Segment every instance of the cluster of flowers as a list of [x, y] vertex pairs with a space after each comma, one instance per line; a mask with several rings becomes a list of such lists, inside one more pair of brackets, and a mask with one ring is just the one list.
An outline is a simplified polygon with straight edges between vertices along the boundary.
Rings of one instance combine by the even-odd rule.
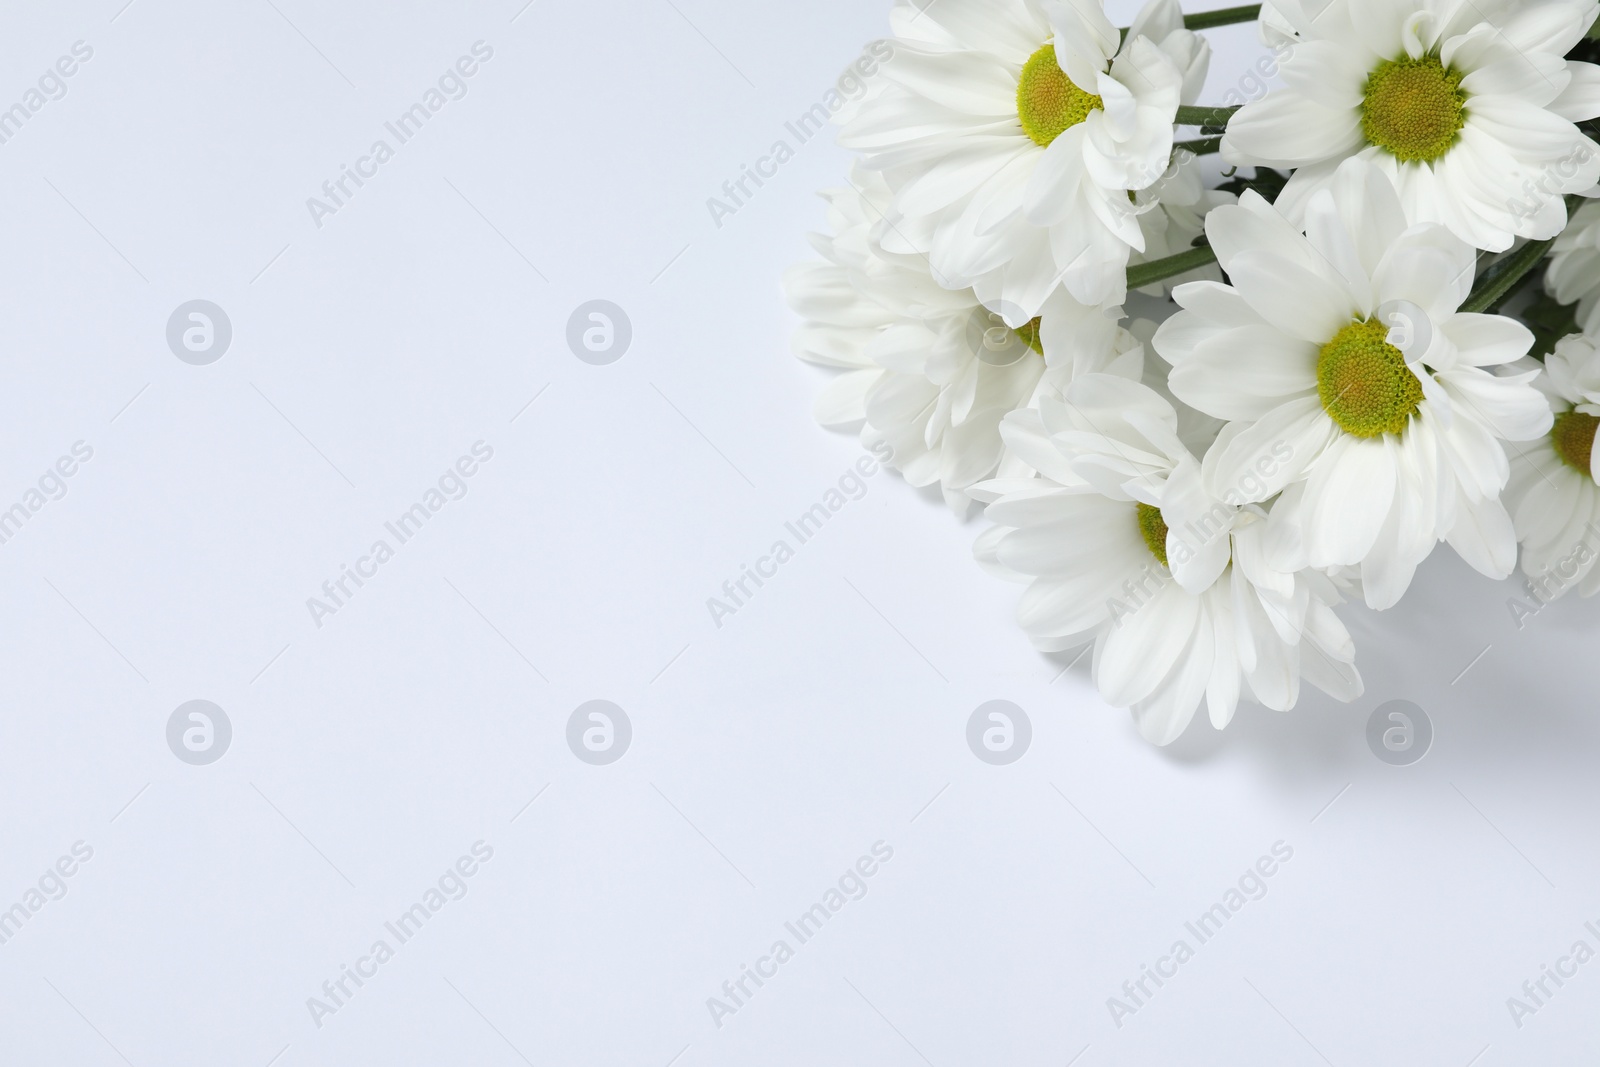
[[[977, 501], [992, 523], [974, 547], [982, 565], [1024, 585], [1018, 622], [1039, 649], [1056, 652], [1093, 642], [1092, 677], [1107, 703], [1130, 708], [1143, 737], [1159, 745], [1176, 739], [1203, 701], [1214, 727], [1226, 726], [1241, 698], [1286, 711], [1305, 681], [1344, 701], [1361, 694], [1353, 641], [1332, 607], [1348, 597], [1384, 610], [1404, 595], [1418, 566], [1442, 540], [1482, 574], [1505, 579], [1518, 566], [1549, 595], [1599, 589], [1600, 498], [1600, 201], [1600, 149], [1600, 81], [1595, 0], [1288, 0], [1185, 17], [1174, 0], [1152, 0], [1126, 30], [1113, 25], [1097, 0], [899, 0], [892, 13], [893, 58], [860, 101], [839, 115], [841, 144], [859, 154], [846, 188], [826, 193], [832, 233], [812, 239], [823, 260], [794, 267], [786, 279], [800, 358], [842, 370], [819, 394], [814, 413], [825, 426], [855, 427], [916, 486], [936, 486], [958, 514]], [[1210, 49], [1196, 29], [1258, 19], [1262, 42], [1275, 49], [1284, 86], [1240, 107], [1197, 107]], [[1217, 152], [1229, 180], [1204, 188], [1205, 157]]]

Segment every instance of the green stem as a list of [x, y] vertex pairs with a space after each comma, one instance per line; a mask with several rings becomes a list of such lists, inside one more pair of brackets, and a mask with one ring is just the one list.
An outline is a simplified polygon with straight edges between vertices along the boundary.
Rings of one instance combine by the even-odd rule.
[[1222, 138], [1218, 136], [1209, 137], [1175, 142], [1174, 148], [1186, 150], [1194, 155], [1205, 155], [1218, 152]]
[[[1460, 307], [1461, 312], [1484, 312], [1509, 292], [1514, 285], [1540, 262], [1554, 243], [1554, 238], [1538, 241], [1531, 241], [1494, 263], [1479, 276], [1472, 291]], [[1570, 193], [1565, 200], [1569, 217], [1584, 198]]]
[[1170, 256], [1127, 267], [1127, 286], [1129, 290], [1139, 289], [1167, 278], [1179, 275], [1216, 261], [1216, 254], [1209, 245], [1196, 247]]
[[[1201, 30], [1245, 22], [1254, 21], [1259, 18], [1261, 4], [1254, 4], [1191, 14], [1184, 17], [1185, 28], [1192, 30]], [[1128, 30], [1127, 26], [1119, 30], [1120, 38], [1125, 41]]]
[[1174, 121], [1176, 125], [1184, 125], [1206, 127], [1225, 127], [1233, 114], [1238, 110], [1240, 106], [1213, 107], [1193, 106], [1179, 106]]
[[1191, 14], [1184, 17], [1184, 26], [1190, 30], [1200, 30], [1244, 22], [1254, 21], [1259, 18], [1261, 7], [1260, 3]]
[[1486, 310], [1491, 314], [1499, 314], [1504, 305], [1539, 277], [1536, 263], [1535, 268], [1529, 270], [1511, 284]]
[[1494, 263], [1478, 278], [1472, 291], [1460, 307], [1461, 312], [1484, 312], [1511, 289], [1518, 280], [1540, 262], [1554, 242], [1553, 238], [1527, 243], [1519, 249]]

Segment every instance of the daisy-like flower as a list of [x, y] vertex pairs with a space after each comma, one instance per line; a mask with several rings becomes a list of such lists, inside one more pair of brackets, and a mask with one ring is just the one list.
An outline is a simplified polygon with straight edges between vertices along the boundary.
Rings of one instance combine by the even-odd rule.
[[1596, 429], [1600, 424], [1600, 346], [1592, 335], [1574, 334], [1563, 338], [1546, 360], [1547, 374], [1540, 379], [1555, 417], [1549, 436], [1514, 450], [1505, 498], [1522, 548], [1521, 570], [1532, 581], [1541, 600], [1550, 600], [1576, 585], [1586, 598], [1600, 589], [1600, 570], [1593, 567], [1600, 552], [1600, 457], [1594, 450]]
[[1019, 622], [1038, 648], [1055, 652], [1093, 641], [1093, 679], [1108, 704], [1130, 708], [1143, 737], [1162, 746], [1180, 736], [1203, 698], [1214, 727], [1230, 722], [1241, 695], [1282, 711], [1295, 705], [1302, 678], [1347, 701], [1362, 692], [1351, 639], [1330, 606], [1337, 596], [1323, 576], [1284, 569], [1285, 556], [1260, 508], [1238, 508], [1205, 492], [1198, 463], [1179, 438], [1177, 413], [1161, 396], [1138, 382], [1108, 374], [1089, 374], [1072, 381], [1060, 400], [1042, 398], [1035, 420], [1020, 412], [1007, 420], [1006, 431], [1018, 449], [1040, 458], [1040, 477], [1003, 485], [987, 515], [999, 525], [980, 538], [974, 552], [989, 568], [1029, 584], [1019, 607]]
[[1312, 14], [1297, 0], [1276, 0], [1274, 16], [1288, 22], [1297, 38], [1280, 68], [1286, 86], [1237, 112], [1228, 124], [1220, 152], [1229, 163], [1299, 168], [1276, 201], [1294, 221], [1300, 220], [1313, 194], [1327, 186], [1340, 163], [1353, 155], [1373, 161], [1395, 182], [1411, 220], [1439, 222], [1475, 248], [1507, 250], [1516, 236], [1544, 239], [1558, 234], [1566, 220], [1563, 194], [1589, 190], [1600, 176], [1600, 154], [1573, 123], [1600, 115], [1600, 67], [1563, 58], [1596, 19], [1596, 0], [1491, 0], [1336, 0]]
[[969, 290], [946, 290], [931, 278], [925, 255], [885, 253], [871, 233], [887, 204], [889, 194], [879, 175], [857, 168], [852, 177], [854, 187], [829, 193], [831, 236], [812, 235], [824, 261], [799, 264], [788, 273], [786, 287], [791, 306], [807, 320], [793, 336], [794, 352], [804, 360], [845, 370], [818, 395], [814, 410], [817, 420], [830, 428], [860, 425], [864, 445], [888, 444], [893, 464], [913, 486], [938, 485], [949, 507], [963, 513], [970, 502], [966, 488], [993, 473], [1003, 454], [999, 423], [1007, 413], [1028, 403], [1049, 364], [1069, 375], [1076, 369], [1103, 369], [1114, 357], [1115, 323], [1095, 309], [1078, 304], [1060, 290], [1045, 301], [1040, 315], [1012, 329]]
[[1547, 292], [1562, 304], [1577, 303], [1577, 322], [1593, 335], [1600, 323], [1591, 321], [1596, 306], [1600, 304], [1600, 201], [1583, 203], [1575, 212], [1565, 230], [1556, 238], [1544, 282]]
[[1171, 368], [1152, 350], [1149, 342], [1158, 325], [1147, 319], [1133, 319], [1124, 327], [1108, 319], [1081, 323], [1073, 359], [1048, 366], [1028, 406], [1013, 412], [1001, 426], [1006, 448], [994, 477], [968, 490], [972, 498], [988, 504], [1003, 492], [1048, 469], [1061, 484], [1075, 484], [1040, 421], [1040, 407], [1047, 402], [1064, 403], [1068, 387], [1085, 373], [1111, 374], [1141, 383], [1161, 396], [1177, 413], [1179, 439], [1193, 455], [1203, 455], [1225, 423], [1195, 410], [1172, 395], [1166, 384]]
[[950, 288], [972, 287], [985, 304], [1004, 311], [1012, 327], [1037, 314], [1060, 282], [1082, 303], [1108, 307], [1122, 301], [1129, 253], [1146, 247], [1138, 216], [1153, 206], [1129, 196], [1158, 182], [1170, 164], [1176, 108], [1198, 94], [1210, 52], [1204, 40], [1184, 28], [1176, 0], [1153, 0], [1134, 22], [1124, 43], [1096, 0], [944, 0], [924, 8], [901, 0], [892, 13], [894, 59], [843, 131], [839, 143], [862, 152], [868, 166], [883, 173], [894, 193], [892, 221], [878, 236], [889, 251], [927, 253], [935, 276]]
[[1510, 472], [1501, 441], [1530, 441], [1549, 431], [1552, 416], [1530, 373], [1497, 375], [1488, 370], [1525, 356], [1533, 340], [1527, 327], [1501, 316], [1457, 312], [1474, 281], [1475, 251], [1436, 223], [1408, 225], [1395, 189], [1377, 166], [1351, 159], [1305, 204], [1305, 234], [1253, 191], [1208, 215], [1206, 232], [1232, 285], [1196, 281], [1176, 288], [1174, 297], [1184, 309], [1163, 324], [1153, 339], [1156, 350], [1173, 365], [1169, 388], [1187, 404], [1229, 422], [1205, 456], [1205, 475], [1214, 492], [1232, 486], [1244, 500], [1264, 501], [1281, 492], [1272, 514], [1300, 531], [1308, 565], [1319, 568], [1359, 565], [1366, 603], [1373, 608], [1391, 607], [1407, 588], [1416, 567], [1442, 538], [1485, 575], [1507, 577], [1515, 562], [1515, 534], [1499, 495]]

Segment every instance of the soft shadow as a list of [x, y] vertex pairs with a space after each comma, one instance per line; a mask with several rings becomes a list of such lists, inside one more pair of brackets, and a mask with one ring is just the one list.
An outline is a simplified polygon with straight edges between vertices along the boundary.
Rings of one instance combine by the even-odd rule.
[[[1378, 706], [1396, 698], [1413, 701], [1429, 715], [1435, 732], [1429, 757], [1447, 758], [1455, 770], [1503, 775], [1515, 768], [1551, 771], [1592, 764], [1600, 755], [1600, 711], [1592, 695], [1600, 653], [1593, 638], [1600, 632], [1600, 599], [1582, 600], [1573, 593], [1517, 620], [1507, 601], [1515, 598], [1533, 607], [1519, 580], [1493, 581], [1473, 571], [1444, 545], [1419, 570], [1407, 595], [1392, 609], [1377, 613], [1356, 602], [1338, 609], [1354, 640], [1366, 691], [1346, 705], [1307, 685], [1295, 709], [1282, 714], [1242, 700], [1232, 722], [1222, 731], [1212, 728], [1203, 703], [1184, 735], [1158, 752], [1161, 759], [1188, 767], [1241, 758], [1275, 777], [1294, 778], [1372, 767], [1374, 758], [1366, 743], [1366, 721]], [[1073, 669], [1087, 673], [1088, 656]], [[1065, 663], [1070, 656], [1045, 658]]]

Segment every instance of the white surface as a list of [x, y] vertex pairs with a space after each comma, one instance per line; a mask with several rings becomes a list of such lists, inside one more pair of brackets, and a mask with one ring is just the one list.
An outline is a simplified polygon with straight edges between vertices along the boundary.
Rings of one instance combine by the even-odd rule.
[[[886, 4], [745, 5], [719, 0], [421, 4], [103, 0], [9, 7], [0, 18], [0, 96], [9, 102], [79, 39], [95, 54], [0, 153], [7, 353], [0, 382], [0, 498], [9, 505], [79, 439], [95, 454], [0, 552], [5, 712], [0, 718], [0, 908], [81, 839], [94, 855], [0, 952], [0, 1061], [69, 1065], [710, 1064], [1555, 1064], [1595, 1058], [1600, 963], [1590, 963], [1519, 1029], [1504, 1002], [1599, 920], [1593, 603], [1561, 602], [1516, 629], [1499, 586], [1437, 553], [1402, 606], [1381, 617], [1348, 608], [1369, 692], [1349, 708], [1312, 695], [1287, 717], [1247, 707], [1224, 735], [1201, 723], [1169, 751], [1154, 751], [1063, 662], [1035, 655], [1010, 620], [1017, 593], [970, 562], [978, 530], [883, 473], [719, 630], [704, 605], [862, 454], [808, 419], [821, 374], [792, 360], [778, 278], [823, 216], [813, 190], [841, 181], [846, 155], [814, 139], [719, 230], [704, 201], [767, 149], [886, 25]], [[495, 50], [467, 87], [319, 230], [304, 205], [479, 39]], [[494, 458], [334, 616], [315, 626], [305, 604], [480, 439]], [[1280, 839], [1294, 858], [1120, 1030], [1105, 1005]], [[480, 839], [494, 858], [320, 1028], [306, 1004], [394, 920]], [[880, 839], [894, 857], [720, 1029], [706, 1005]], [[1423, 762], [1391, 768], [1366, 749], [1366, 716], [1391, 697], [1424, 706], [1438, 734]], [[180, 363], [163, 339], [172, 309], [195, 297], [221, 304], [234, 324], [232, 349], [209, 367]], [[196, 697], [219, 703], [233, 723], [232, 748], [209, 767], [180, 763], [164, 740], [172, 709]], [[996, 697], [1026, 708], [1035, 737], [1020, 762], [993, 768], [966, 749], [967, 716]], [[600, 297], [627, 309], [633, 347], [609, 367], [580, 363], [563, 340], [572, 309]], [[572, 709], [600, 697], [626, 708], [635, 736], [620, 762], [586, 766], [564, 740]], [[1217, 101], [1257, 52], [1251, 26], [1221, 30], [1207, 101]]]

